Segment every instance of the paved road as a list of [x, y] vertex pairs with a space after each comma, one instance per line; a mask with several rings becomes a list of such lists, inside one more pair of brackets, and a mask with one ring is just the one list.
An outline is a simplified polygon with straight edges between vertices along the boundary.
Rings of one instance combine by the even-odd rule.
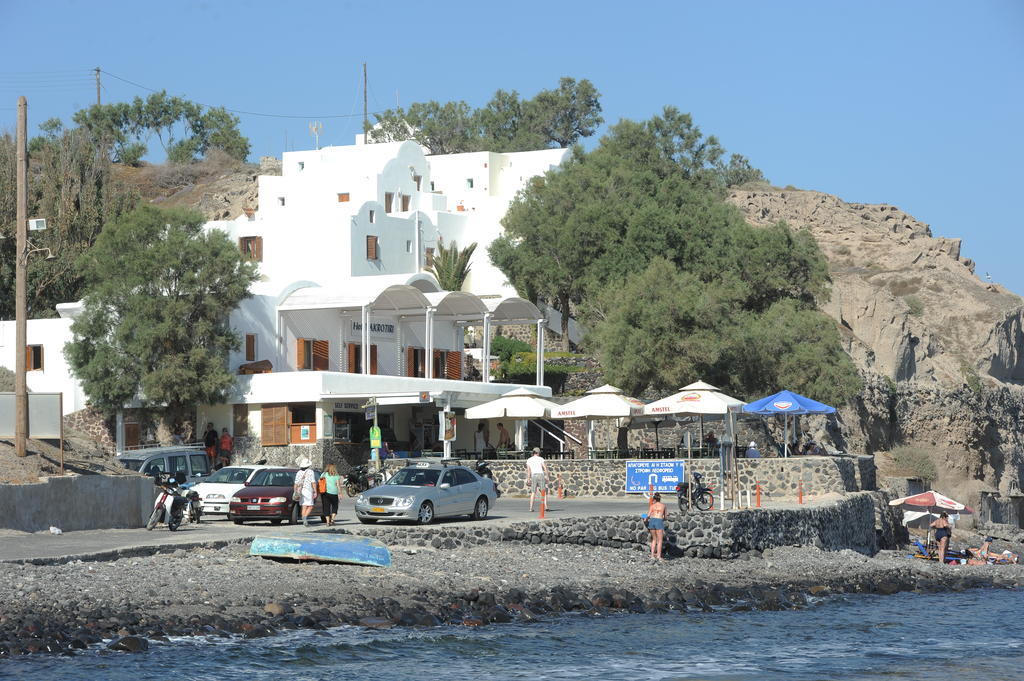
[[[209, 542], [234, 541], [262, 534], [289, 534], [319, 529], [324, 526], [317, 519], [308, 529], [301, 526], [271, 526], [269, 522], [251, 523], [239, 526], [225, 520], [210, 520], [197, 525], [187, 525], [172, 533], [162, 525], [151, 531], [140, 529], [112, 529], [69, 532], [53, 536], [47, 532], [27, 533], [0, 531], [0, 562], [72, 557], [93, 557], [99, 554], [125, 552], [157, 546], [192, 546]], [[646, 510], [646, 503], [642, 497], [598, 497], [551, 500], [546, 519], [587, 516], [639, 514]], [[538, 512], [529, 513], [528, 499], [503, 497], [491, 511], [491, 516], [482, 523], [486, 525], [500, 525], [537, 519]], [[346, 509], [343, 503], [337, 527], [363, 527], [355, 520], [351, 505]], [[447, 520], [438, 524], [468, 522], [463, 520]]]

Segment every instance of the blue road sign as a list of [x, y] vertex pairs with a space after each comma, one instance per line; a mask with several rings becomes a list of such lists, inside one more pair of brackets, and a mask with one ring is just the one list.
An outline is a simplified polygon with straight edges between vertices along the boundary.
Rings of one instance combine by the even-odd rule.
[[652, 484], [654, 492], [675, 492], [676, 485], [684, 481], [684, 461], [673, 461], [661, 460], [657, 461], [626, 461], [626, 470], [625, 493], [642, 493], [651, 490]]

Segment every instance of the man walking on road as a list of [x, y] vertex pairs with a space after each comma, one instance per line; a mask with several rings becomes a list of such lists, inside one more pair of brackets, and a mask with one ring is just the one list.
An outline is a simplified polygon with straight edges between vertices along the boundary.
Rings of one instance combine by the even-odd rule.
[[535, 494], [543, 494], [546, 490], [546, 482], [547, 472], [545, 460], [541, 457], [539, 448], [534, 447], [532, 456], [526, 460], [526, 467], [528, 476], [530, 483], [530, 511], [533, 512]]

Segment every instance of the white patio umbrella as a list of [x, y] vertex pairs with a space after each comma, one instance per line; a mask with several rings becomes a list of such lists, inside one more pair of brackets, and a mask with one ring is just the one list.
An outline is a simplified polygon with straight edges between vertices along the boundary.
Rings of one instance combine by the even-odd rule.
[[678, 392], [670, 396], [645, 405], [643, 413], [647, 415], [691, 414], [702, 415], [706, 414], [723, 415], [728, 413], [730, 406], [737, 406], [745, 404], [742, 400], [724, 394], [715, 387], [702, 381], [698, 381], [685, 387]]
[[524, 388], [517, 388], [496, 399], [466, 409], [465, 415], [467, 419], [477, 420], [482, 419], [507, 418], [516, 419], [515, 435], [517, 449], [523, 449], [525, 439], [525, 419], [544, 418], [560, 406], [555, 403], [547, 400]]
[[561, 419], [588, 419], [588, 452], [594, 448], [593, 418], [630, 418], [642, 415], [644, 403], [638, 399], [624, 395], [621, 389], [606, 384], [587, 392], [583, 397], [562, 405], [551, 412], [552, 418]]
[[718, 388], [702, 381], [697, 381], [686, 386], [676, 393], [670, 396], [648, 404], [644, 408], [644, 414], [650, 416], [691, 414], [700, 416], [700, 438], [703, 439], [704, 431], [703, 415], [728, 415], [729, 407], [746, 404], [740, 400], [722, 393]]

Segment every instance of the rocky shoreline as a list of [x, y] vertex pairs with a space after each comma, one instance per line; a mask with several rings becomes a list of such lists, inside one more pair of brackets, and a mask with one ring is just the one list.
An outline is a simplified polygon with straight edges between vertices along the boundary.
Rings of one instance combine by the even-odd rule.
[[0, 598], [6, 605], [0, 617], [0, 658], [36, 652], [66, 654], [97, 645], [128, 651], [147, 650], [149, 641], [180, 635], [264, 637], [285, 629], [319, 629], [346, 624], [373, 627], [412, 626], [476, 626], [515, 621], [533, 621], [572, 611], [602, 614], [613, 611], [649, 612], [804, 608], [816, 598], [845, 593], [890, 594], [902, 591], [929, 592], [989, 587], [1016, 588], [1024, 587], [1024, 566], [948, 566], [906, 558], [905, 551], [883, 551], [872, 558], [850, 550], [834, 551], [789, 547], [747, 552], [732, 560], [678, 556], [660, 564], [633, 548], [501, 541], [449, 549], [418, 546], [392, 546], [393, 567], [385, 569], [328, 564], [281, 562], [248, 556], [248, 542], [113, 560], [42, 565], [0, 564]]

